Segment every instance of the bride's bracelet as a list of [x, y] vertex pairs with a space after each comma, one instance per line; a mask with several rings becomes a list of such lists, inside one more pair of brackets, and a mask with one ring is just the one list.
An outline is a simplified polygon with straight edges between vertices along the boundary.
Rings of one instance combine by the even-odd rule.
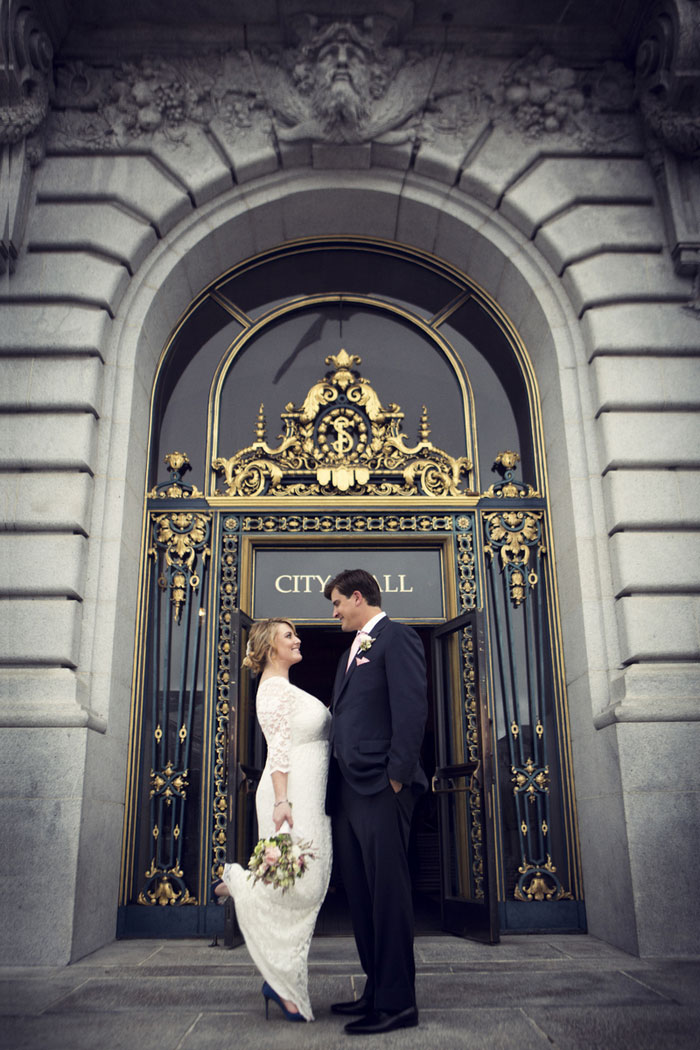
[[282, 800], [280, 800], [274, 803], [274, 804], [273, 808], [277, 808], [280, 805], [284, 804], [288, 804], [291, 808], [292, 804], [286, 799]]

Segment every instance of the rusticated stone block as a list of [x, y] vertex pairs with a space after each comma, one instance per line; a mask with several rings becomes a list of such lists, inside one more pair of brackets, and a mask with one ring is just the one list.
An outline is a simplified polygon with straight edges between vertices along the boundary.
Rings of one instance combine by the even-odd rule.
[[0, 663], [14, 665], [46, 665], [73, 668], [77, 667], [81, 616], [82, 610], [79, 602], [56, 598], [17, 598], [0, 602]]
[[87, 471], [93, 473], [97, 424], [92, 414], [54, 413], [13, 413], [0, 416], [0, 467], [5, 470], [40, 470], [53, 469]]
[[0, 596], [28, 597], [45, 596], [79, 599], [83, 597], [85, 574], [86, 538], [76, 535], [33, 533], [20, 533], [5, 531], [0, 533], [0, 564], [4, 566], [0, 583]]

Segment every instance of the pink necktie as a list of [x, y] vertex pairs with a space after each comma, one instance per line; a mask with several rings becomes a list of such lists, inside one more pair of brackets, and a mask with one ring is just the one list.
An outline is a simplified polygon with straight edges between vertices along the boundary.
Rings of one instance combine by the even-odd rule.
[[358, 631], [352, 643], [346, 667], [346, 674], [358, 652], [362, 639], [365, 635], [365, 631]]

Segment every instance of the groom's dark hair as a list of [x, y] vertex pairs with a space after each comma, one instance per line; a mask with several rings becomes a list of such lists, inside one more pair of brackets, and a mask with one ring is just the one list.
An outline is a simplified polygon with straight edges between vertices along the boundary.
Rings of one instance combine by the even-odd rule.
[[324, 586], [324, 596], [330, 601], [332, 592], [336, 587], [345, 598], [351, 596], [356, 590], [360, 593], [370, 606], [375, 606], [381, 608], [381, 593], [375, 577], [365, 570], [360, 569], [342, 570]]

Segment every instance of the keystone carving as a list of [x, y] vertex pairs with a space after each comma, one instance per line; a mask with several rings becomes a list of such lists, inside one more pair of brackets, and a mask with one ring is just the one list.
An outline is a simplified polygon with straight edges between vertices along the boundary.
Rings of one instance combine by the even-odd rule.
[[430, 90], [438, 60], [436, 52], [408, 57], [401, 48], [385, 46], [386, 25], [379, 25], [369, 18], [360, 26], [349, 21], [337, 22], [318, 28], [314, 18], [300, 24], [302, 39], [300, 48], [286, 51], [281, 64], [275, 63], [273, 55], [260, 56], [265, 68], [264, 82], [267, 100], [277, 120], [277, 135], [284, 141], [307, 140], [332, 143], [403, 142], [414, 137], [415, 129], [411, 123], [434, 98]]

